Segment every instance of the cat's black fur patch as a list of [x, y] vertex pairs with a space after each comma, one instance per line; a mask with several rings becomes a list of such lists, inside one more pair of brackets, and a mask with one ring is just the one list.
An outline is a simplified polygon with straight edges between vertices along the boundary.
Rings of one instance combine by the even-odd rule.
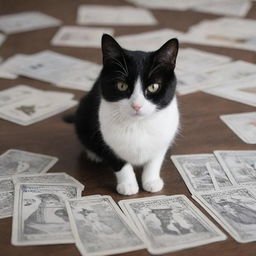
[[[80, 140], [85, 147], [100, 157], [115, 171], [119, 171], [126, 162], [122, 159], [118, 158], [108, 145], [104, 141], [100, 130], [99, 117], [99, 109], [100, 101], [102, 97], [106, 100], [112, 102], [118, 101], [122, 99], [130, 97], [134, 89], [135, 84], [138, 78], [141, 78], [142, 89], [143, 93], [150, 84], [159, 83], [161, 87], [158, 93], [152, 94], [145, 94], [146, 98], [156, 105], [158, 110], [160, 110], [168, 105], [172, 100], [175, 94], [176, 82], [174, 71], [175, 63], [178, 50], [178, 43], [177, 39], [171, 39], [155, 52], [130, 51], [121, 48], [117, 42], [109, 35], [103, 35], [102, 40], [103, 64], [103, 68], [99, 76], [92, 89], [81, 101], [75, 116], [75, 125], [77, 134]], [[118, 90], [116, 84], [121, 81], [128, 85], [128, 90], [124, 91]]]

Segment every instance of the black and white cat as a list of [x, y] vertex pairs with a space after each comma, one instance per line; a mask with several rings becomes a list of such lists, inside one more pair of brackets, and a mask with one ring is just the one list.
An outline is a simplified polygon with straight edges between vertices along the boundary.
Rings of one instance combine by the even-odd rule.
[[102, 38], [103, 68], [91, 91], [82, 99], [75, 116], [75, 125], [77, 134], [81, 142], [85, 146], [88, 158], [95, 161], [102, 161], [109, 165], [115, 173], [117, 180], [117, 192], [124, 195], [131, 195], [137, 193], [139, 189], [133, 166], [143, 166], [142, 183], [144, 190], [155, 193], [163, 188], [163, 181], [160, 177], [160, 170], [166, 152], [172, 143], [177, 132], [179, 124], [179, 113], [175, 96], [176, 82], [174, 71], [178, 48], [178, 39], [172, 39], [165, 43], [161, 48], [154, 52], [131, 51], [124, 49], [110, 36], [105, 34]]

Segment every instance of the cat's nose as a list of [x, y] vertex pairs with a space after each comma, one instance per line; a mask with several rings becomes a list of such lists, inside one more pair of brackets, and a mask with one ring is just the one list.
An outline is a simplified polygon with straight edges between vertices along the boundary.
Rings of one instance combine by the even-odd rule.
[[140, 110], [142, 106], [141, 105], [133, 104], [132, 107], [134, 110], [139, 111]]

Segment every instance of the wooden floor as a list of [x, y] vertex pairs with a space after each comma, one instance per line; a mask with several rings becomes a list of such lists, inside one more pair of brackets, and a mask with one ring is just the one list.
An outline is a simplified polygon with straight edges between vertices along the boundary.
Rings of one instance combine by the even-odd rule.
[[[65, 123], [61, 120], [61, 114], [27, 127], [23, 127], [0, 119], [0, 154], [12, 148], [56, 156], [60, 159], [57, 164], [49, 172], [66, 172], [76, 178], [85, 185], [84, 195], [97, 194], [104, 194], [111, 195], [116, 202], [122, 199], [152, 196], [142, 190], [136, 195], [131, 197], [119, 196], [115, 190], [115, 180], [112, 173], [108, 168], [89, 163], [82, 152], [82, 147], [75, 136], [73, 126]], [[169, 158], [171, 154], [210, 153], [214, 150], [250, 150], [255, 149], [255, 145], [244, 144], [219, 118], [219, 114], [226, 114], [250, 111], [255, 111], [255, 108], [199, 92], [178, 98], [182, 119], [182, 126], [181, 133], [178, 137], [175, 144], [166, 156], [162, 171], [162, 176], [165, 182], [164, 190], [156, 194], [161, 195], [186, 194], [190, 199], [190, 194], [183, 181]], [[11, 35], [0, 48], [0, 56], [6, 58], [17, 53], [31, 54], [43, 50], [48, 49], [65, 54], [96, 62], [101, 64], [101, 53], [99, 49], [63, 47], [52, 47], [49, 42], [58, 29], [57, 27]], [[97, 3], [119, 5], [128, 4], [117, 0], [99, 1], [65, 0], [0, 0], [0, 14], [6, 14], [30, 10], [38, 10], [63, 20], [65, 25], [75, 25], [77, 5], [84, 3]], [[12, 246], [10, 242], [12, 218], [0, 219], [0, 256], [77, 256], [79, 252], [74, 245], [29, 246], [19, 247]], [[243, 244], [238, 243], [228, 235], [228, 240], [168, 254], [166, 255], [185, 256], [205, 255], [210, 256], [220, 255], [225, 256], [249, 256], [256, 255], [256, 242]], [[204, 19], [216, 18], [219, 16], [186, 11], [182, 12], [178, 11], [152, 10], [154, 14], [160, 23], [156, 28], [171, 28], [187, 32], [188, 27]], [[82, 92], [55, 88], [49, 84], [21, 77], [15, 80], [8, 80], [0, 79], [0, 86], [1, 90], [20, 84], [26, 84], [41, 89], [48, 89], [71, 92], [75, 94], [78, 100], [83, 94]], [[196, 48], [226, 55], [238, 60], [243, 60], [256, 63], [256, 53], [243, 50], [193, 45]], [[156, 26], [142, 27], [114, 27], [118, 35], [155, 30]], [[149, 254], [145, 249], [121, 255], [137, 255], [144, 256]], [[246, 17], [256, 19], [256, 2]], [[193, 201], [214, 223], [213, 219], [197, 204]], [[141, 170], [137, 170], [139, 175]]]

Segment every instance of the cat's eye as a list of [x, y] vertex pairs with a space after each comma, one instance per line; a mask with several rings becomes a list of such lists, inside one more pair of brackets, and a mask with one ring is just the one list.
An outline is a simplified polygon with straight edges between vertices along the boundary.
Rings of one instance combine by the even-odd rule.
[[118, 90], [122, 91], [126, 91], [128, 89], [128, 85], [126, 83], [122, 82], [118, 82], [117, 85]]
[[152, 94], [157, 92], [158, 90], [159, 92], [160, 86], [160, 85], [156, 83], [149, 85], [146, 89], [146, 93], [151, 93]]

